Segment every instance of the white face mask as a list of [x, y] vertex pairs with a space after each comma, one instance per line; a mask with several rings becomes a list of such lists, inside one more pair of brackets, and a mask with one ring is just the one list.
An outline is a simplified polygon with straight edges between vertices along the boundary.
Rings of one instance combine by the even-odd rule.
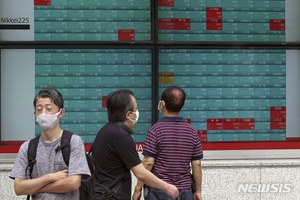
[[132, 113], [136, 114], [136, 119], [135, 120], [129, 119], [129, 120], [133, 122], [133, 126], [134, 125], [138, 122], [139, 115], [139, 111], [137, 110], [136, 112], [132, 112]]
[[41, 126], [42, 130], [50, 130], [56, 125], [59, 120], [57, 117], [60, 113], [61, 112], [61, 108], [60, 111], [58, 113], [51, 115], [44, 113], [41, 114], [37, 116], [36, 114], [36, 120], [40, 126]]

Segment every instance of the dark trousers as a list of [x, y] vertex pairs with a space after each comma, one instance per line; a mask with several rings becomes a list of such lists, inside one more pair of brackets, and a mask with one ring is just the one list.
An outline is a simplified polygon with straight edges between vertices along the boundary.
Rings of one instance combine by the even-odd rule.
[[[172, 200], [170, 196], [169, 196], [162, 190], [157, 189], [155, 188], [149, 187], [149, 191], [148, 195], [147, 200]], [[189, 190], [179, 190], [179, 196], [174, 200], [194, 200], [192, 191], [191, 189]]]

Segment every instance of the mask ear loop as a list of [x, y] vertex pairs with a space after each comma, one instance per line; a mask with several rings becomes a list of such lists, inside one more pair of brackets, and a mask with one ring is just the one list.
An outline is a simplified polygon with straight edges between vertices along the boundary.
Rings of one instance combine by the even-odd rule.
[[162, 108], [161, 107], [161, 111], [164, 106], [166, 105], [165, 104], [164, 100], [160, 101], [162, 102], [161, 105]]
[[162, 107], [161, 109], [160, 106], [161, 104], [161, 107], [165, 106], [165, 104], [164, 100], [161, 100], [158, 105], [158, 109], [161, 113]]
[[129, 120], [133, 122], [133, 126], [137, 123], [139, 115], [138, 109], [136, 112], [130, 111], [132, 113], [136, 115], [136, 119], [134, 120], [133, 120], [129, 118]]
[[[61, 108], [58, 113], [57, 116], [57, 118], [59, 114], [60, 115], [63, 108]], [[57, 119], [60, 120], [62, 118]]]

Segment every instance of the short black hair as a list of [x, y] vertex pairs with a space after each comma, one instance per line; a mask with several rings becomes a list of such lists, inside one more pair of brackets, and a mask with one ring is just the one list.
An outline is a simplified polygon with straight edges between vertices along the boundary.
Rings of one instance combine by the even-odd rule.
[[126, 113], [129, 111], [133, 111], [134, 107], [134, 104], [132, 100], [131, 96], [134, 96], [133, 92], [131, 90], [121, 89], [122, 90], [118, 90], [109, 94], [107, 98], [107, 108], [108, 118], [109, 122], [114, 123], [118, 122], [122, 122], [126, 121]]
[[50, 98], [57, 107], [58, 105], [59, 111], [62, 108], [64, 108], [64, 101], [61, 93], [57, 90], [50, 87], [46, 87], [39, 91], [39, 92], [35, 97], [33, 103], [35, 109], [36, 107], [36, 103], [38, 99], [43, 98]]
[[[162, 94], [161, 96], [161, 100], [164, 100], [166, 108], [169, 112], [180, 112], [184, 104], [186, 97], [186, 93], [180, 88], [176, 86], [169, 86]], [[179, 91], [179, 94], [176, 92]]]

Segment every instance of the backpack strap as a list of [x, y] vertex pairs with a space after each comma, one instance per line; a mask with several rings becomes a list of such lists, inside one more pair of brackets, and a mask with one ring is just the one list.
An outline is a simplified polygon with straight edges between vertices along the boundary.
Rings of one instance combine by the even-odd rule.
[[63, 158], [67, 166], [69, 166], [69, 161], [71, 149], [70, 148], [70, 144], [71, 138], [73, 134], [74, 133], [72, 133], [68, 131], [64, 130], [61, 138], [61, 145], [56, 148], [55, 150], [56, 152], [61, 149]]
[[31, 176], [34, 164], [36, 163], [36, 156], [37, 148], [40, 136], [39, 134], [38, 136], [30, 140], [27, 153], [28, 159], [28, 164], [26, 168], [25, 174], [27, 177], [27, 170], [29, 167], [29, 175], [31, 179]]
[[95, 170], [94, 159], [92, 153], [93, 145], [92, 145], [88, 153], [86, 153], [86, 156], [88, 164], [90, 171], [92, 177], [93, 175]]
[[[30, 140], [28, 147], [27, 155], [28, 159], [28, 164], [25, 171], [25, 175], [27, 178], [27, 172], [29, 168], [29, 177], [31, 178], [32, 173], [34, 164], [36, 163], [36, 156], [37, 148], [40, 137], [40, 135], [38, 135], [38, 136]], [[30, 195], [27, 195], [27, 200], [31, 199], [30, 198]]]
[[93, 143], [88, 153], [90, 155], [92, 155]]
[[[29, 167], [29, 173], [30, 179], [32, 173], [33, 167], [36, 162], [36, 156], [37, 148], [40, 137], [40, 135], [34, 138], [35, 139], [30, 140], [27, 153], [28, 157], [28, 164], [26, 168], [25, 174], [27, 177], [27, 171]], [[72, 133], [68, 131], [64, 130], [61, 139], [61, 145], [56, 148], [55, 150], [56, 152], [60, 149], [61, 149], [63, 157], [64, 160], [67, 166], [69, 165], [70, 151], [70, 141], [73, 133]], [[31, 199], [30, 198], [30, 195], [27, 195], [27, 200]]]

